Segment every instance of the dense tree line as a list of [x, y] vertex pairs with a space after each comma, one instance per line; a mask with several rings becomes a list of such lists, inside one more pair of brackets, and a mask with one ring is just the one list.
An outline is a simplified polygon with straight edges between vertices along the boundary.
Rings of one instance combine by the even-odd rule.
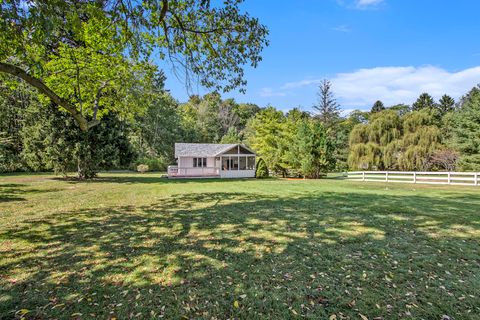
[[318, 178], [334, 168], [335, 162], [333, 140], [327, 135], [327, 130], [320, 120], [307, 113], [295, 108], [285, 114], [271, 106], [260, 111], [248, 122], [247, 129], [246, 143], [252, 147], [262, 158], [271, 171], [282, 176], [300, 176]]
[[64, 174], [75, 171], [84, 177], [93, 177], [100, 169], [135, 169], [138, 164], [147, 164], [151, 170], [165, 170], [167, 165], [173, 163], [173, 147], [175, 142], [232, 143], [245, 143], [255, 150], [264, 161], [264, 167], [281, 176], [320, 177], [332, 170], [341, 171], [351, 169], [390, 170], [480, 170], [480, 89], [475, 87], [457, 102], [445, 94], [437, 103], [429, 94], [422, 94], [411, 107], [403, 104], [387, 107], [380, 101], [375, 102], [370, 112], [356, 110], [344, 117], [340, 115], [339, 106], [333, 95], [330, 82], [325, 81], [320, 84], [318, 104], [309, 113], [296, 108], [283, 112], [271, 106], [264, 108], [248, 103], [238, 103], [232, 99], [222, 99], [220, 94], [212, 93], [201, 96], [192, 96], [186, 103], [179, 103], [164, 88], [164, 75], [159, 73], [143, 81], [143, 94], [134, 101], [141, 105], [141, 110], [131, 117], [112, 111], [104, 114], [102, 122], [86, 132], [79, 133], [74, 119], [56, 105], [22, 82], [5, 75], [0, 82], [0, 171], [5, 172], [24, 170], [35, 171], [51, 170]]
[[351, 131], [349, 141], [350, 147], [348, 159], [349, 168], [354, 169], [387, 170], [480, 170], [480, 99], [479, 87], [475, 87], [455, 104], [454, 99], [444, 94], [437, 103], [428, 93], [422, 93], [412, 106], [402, 105], [393, 106], [389, 108], [382, 108], [383, 104], [376, 102], [366, 122], [355, 126]]
[[163, 88], [164, 77], [160, 73], [135, 103], [142, 104], [142, 112], [138, 112], [131, 118], [115, 112], [109, 112], [103, 116], [102, 122], [85, 132], [79, 132], [75, 120], [62, 110], [23, 82], [11, 81], [11, 77], [4, 77], [0, 83], [0, 172], [7, 172], [24, 170], [35, 171], [53, 170], [58, 173], [76, 172], [80, 176], [88, 178], [94, 176], [99, 169], [133, 169], [139, 164], [147, 164], [151, 170], [166, 170], [167, 165], [173, 163], [173, 147], [175, 142], [231, 143], [243, 141], [247, 123], [260, 109], [257, 105], [236, 103], [233, 99], [222, 100], [218, 93], [208, 94], [202, 97], [192, 96], [188, 102], [180, 104]]
[[[412, 105], [401, 104], [387, 107], [380, 101], [375, 102], [370, 112], [356, 111], [345, 117], [340, 115], [340, 107], [333, 94], [332, 83], [325, 79], [320, 83], [317, 103], [310, 113], [294, 108], [287, 112], [222, 98], [218, 92], [245, 88], [244, 65], [256, 66], [261, 60], [261, 51], [268, 44], [266, 27], [240, 8], [241, 1], [226, 0], [220, 5], [213, 5], [208, 1], [183, 0], [179, 1], [149, 0], [125, 4], [121, 1], [35, 1], [29, 6], [20, 0], [0, 1], [0, 172], [24, 170], [53, 170], [62, 174], [74, 170], [80, 178], [91, 178], [101, 169], [134, 167], [138, 164], [147, 164], [153, 169], [163, 170], [172, 161], [174, 142], [243, 142], [255, 149], [264, 160], [263, 173], [267, 168], [281, 175], [319, 177], [331, 170], [363, 169], [420, 170], [480, 170], [480, 89], [475, 87], [457, 102], [445, 94], [437, 103], [428, 93], [422, 93]], [[192, 96], [186, 103], [180, 103], [164, 89], [164, 75], [151, 60], [154, 55], [160, 60], [166, 61], [188, 80], [196, 78], [201, 85], [215, 92], [203, 96]]]

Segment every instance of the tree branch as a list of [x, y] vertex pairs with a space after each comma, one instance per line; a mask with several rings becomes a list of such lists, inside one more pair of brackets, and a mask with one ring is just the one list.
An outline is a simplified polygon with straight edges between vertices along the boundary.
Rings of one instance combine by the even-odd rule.
[[221, 31], [233, 31], [233, 29], [220, 28], [216, 28], [207, 30], [197, 30], [186, 27], [182, 21], [176, 14], [172, 12], [172, 14], [175, 19], [179, 25], [181, 30], [184, 32], [188, 32], [196, 34], [208, 34], [215, 33]]
[[89, 127], [90, 127], [88, 121], [77, 111], [75, 107], [71, 105], [68, 101], [60, 97], [43, 83], [41, 80], [30, 75], [22, 69], [14, 65], [2, 62], [0, 62], [0, 72], [4, 72], [19, 78], [23, 80], [29, 84], [34, 87], [41, 93], [45, 95], [51, 99], [55, 103], [63, 108], [72, 115], [82, 131], [88, 131]]
[[96, 95], [94, 103], [93, 119], [93, 123], [97, 121], [97, 114], [99, 106], [99, 103], [102, 91], [108, 84], [109, 81], [108, 80], [104, 82], [103, 82], [101, 86], [99, 88]]
[[163, 22], [167, 12], [168, 8], [168, 0], [162, 0], [162, 6], [159, 19], [159, 23], [161, 23]]

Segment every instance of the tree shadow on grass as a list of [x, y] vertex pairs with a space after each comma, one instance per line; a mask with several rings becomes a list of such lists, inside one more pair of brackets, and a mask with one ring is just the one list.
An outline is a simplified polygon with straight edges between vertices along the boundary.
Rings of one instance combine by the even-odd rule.
[[26, 199], [22, 197], [19, 196], [19, 194], [23, 193], [23, 189], [19, 188], [24, 187], [27, 185], [21, 184], [12, 183], [8, 183], [6, 184], [0, 184], [0, 203], [2, 202], [19, 201], [25, 201]]
[[175, 184], [198, 183], [211, 183], [213, 182], [222, 183], [234, 181], [248, 180], [253, 181], [252, 178], [234, 178], [229, 179], [213, 178], [174, 178], [174, 179], [153, 175], [130, 174], [132, 175], [118, 176], [100, 176], [90, 180], [80, 180], [71, 177], [67, 178], [61, 177], [54, 177], [50, 179], [57, 181], [65, 181], [69, 183], [108, 183], [131, 184]]
[[340, 193], [304, 194], [289, 198], [239, 193], [210, 193], [178, 195], [161, 199], [155, 204], [140, 207], [126, 206], [72, 211], [28, 221], [0, 232], [0, 238], [8, 243], [0, 252], [0, 285], [0, 315], [4, 318], [12, 317], [22, 308], [30, 309], [30, 317], [55, 318], [81, 314], [92, 317], [145, 318], [163, 316], [167, 318], [293, 318], [296, 314], [308, 318], [324, 318], [334, 314], [357, 320], [359, 312], [370, 317], [399, 318], [438, 318], [445, 314], [464, 319], [480, 311], [477, 293], [480, 269], [479, 244], [480, 216], [478, 212], [480, 196], [471, 196], [468, 201], [451, 198], [442, 199], [417, 196], [389, 196], [373, 194]]
[[11, 183], [5, 184], [0, 184], [0, 203], [4, 202], [25, 201], [27, 200], [22, 195], [42, 193], [55, 192], [62, 190], [63, 189], [57, 188], [40, 189], [34, 188], [28, 188], [27, 184]]

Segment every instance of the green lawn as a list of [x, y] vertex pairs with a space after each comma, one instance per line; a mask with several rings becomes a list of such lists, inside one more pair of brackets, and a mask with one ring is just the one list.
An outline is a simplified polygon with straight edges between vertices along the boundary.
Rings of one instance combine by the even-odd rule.
[[319, 180], [166, 180], [155, 174], [103, 174], [96, 181], [84, 183], [62, 180], [46, 175], [0, 175], [0, 318], [55, 318], [108, 319], [112, 318], [261, 319], [303, 318], [320, 319], [405, 319], [441, 319], [445, 315], [453, 319], [480, 319], [480, 188], [354, 182], [329, 179]]

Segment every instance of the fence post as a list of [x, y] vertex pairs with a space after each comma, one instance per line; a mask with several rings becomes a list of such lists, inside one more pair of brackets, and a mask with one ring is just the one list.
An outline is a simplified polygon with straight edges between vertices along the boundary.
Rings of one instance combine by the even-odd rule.
[[448, 172], [448, 183], [450, 186], [451, 182], [451, 174], [452, 173]]
[[478, 186], [478, 179], [479, 175], [478, 177], [478, 172], [475, 172], [474, 175], [474, 185], [477, 186]]
[[416, 172], [413, 172], [413, 183], [416, 184]]
[[365, 173], [363, 170], [362, 175], [362, 181], [365, 181]]
[[388, 171], [386, 171], [386, 176], [385, 181], [388, 182]]

